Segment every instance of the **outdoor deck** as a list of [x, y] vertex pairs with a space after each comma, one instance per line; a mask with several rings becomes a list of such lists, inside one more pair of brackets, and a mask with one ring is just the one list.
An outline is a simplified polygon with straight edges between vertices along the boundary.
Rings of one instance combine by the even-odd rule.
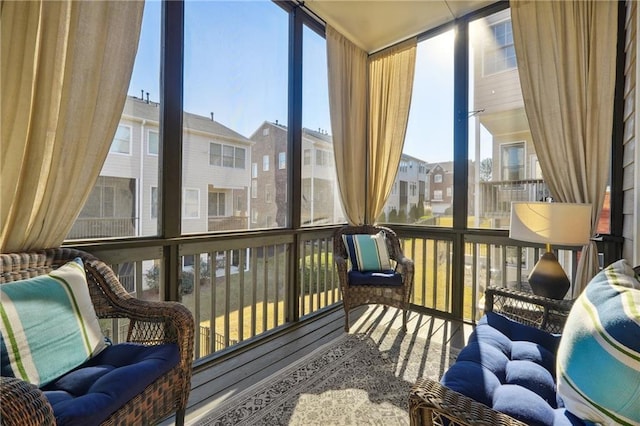
[[[341, 306], [337, 305], [337, 309], [330, 309], [309, 320], [281, 331], [258, 344], [221, 355], [212, 366], [196, 366], [192, 380], [192, 388], [186, 418], [187, 424], [214, 409], [231, 397], [259, 382], [312, 352], [316, 348], [325, 344], [343, 334], [344, 316]], [[428, 315], [411, 312], [409, 316], [407, 333], [457, 348], [462, 348], [472, 330], [471, 325], [439, 319]], [[350, 333], [364, 333], [379, 342], [383, 341], [386, 335], [401, 329], [401, 317], [397, 309], [371, 305], [352, 310]], [[163, 424], [170, 425], [174, 423], [170, 419]]]

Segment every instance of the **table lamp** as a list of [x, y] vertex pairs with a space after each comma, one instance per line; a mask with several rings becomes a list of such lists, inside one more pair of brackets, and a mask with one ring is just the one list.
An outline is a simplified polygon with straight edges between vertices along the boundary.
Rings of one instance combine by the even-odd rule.
[[555, 299], [563, 299], [570, 286], [570, 282], [565, 272], [552, 251], [551, 245], [582, 246], [590, 242], [591, 232], [591, 204], [548, 202], [512, 202], [509, 238], [521, 241], [546, 244], [546, 250], [529, 274], [528, 281], [534, 294]]

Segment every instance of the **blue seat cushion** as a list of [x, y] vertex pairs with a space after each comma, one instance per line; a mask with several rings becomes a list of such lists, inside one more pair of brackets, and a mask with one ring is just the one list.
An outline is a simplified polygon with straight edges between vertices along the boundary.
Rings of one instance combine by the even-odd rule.
[[52, 405], [57, 425], [73, 425], [84, 426], [100, 424], [119, 408], [145, 389], [150, 384], [177, 365], [180, 359], [178, 346], [174, 344], [151, 346], [129, 343], [123, 343], [109, 346], [96, 356], [90, 359], [77, 368], [62, 376], [42, 388], [45, 395]]
[[568, 426], [585, 425], [582, 421], [567, 411], [562, 400], [557, 394], [555, 371], [555, 356], [560, 340], [559, 336], [517, 322], [491, 311], [482, 318], [455, 362], [443, 376], [441, 383], [449, 388], [530, 425], [553, 426]]
[[355, 270], [348, 271], [349, 285], [354, 286], [361, 286], [365, 285], [372, 286], [402, 286], [402, 275], [393, 270], [377, 271], [372, 271], [366, 272]]

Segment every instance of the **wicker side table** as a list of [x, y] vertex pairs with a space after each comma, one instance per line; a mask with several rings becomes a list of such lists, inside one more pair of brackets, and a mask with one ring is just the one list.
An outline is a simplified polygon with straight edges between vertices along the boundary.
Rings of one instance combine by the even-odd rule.
[[485, 293], [485, 312], [496, 312], [522, 323], [527, 324], [551, 333], [561, 333], [574, 300], [564, 300], [552, 299], [526, 292], [502, 287], [488, 287]]

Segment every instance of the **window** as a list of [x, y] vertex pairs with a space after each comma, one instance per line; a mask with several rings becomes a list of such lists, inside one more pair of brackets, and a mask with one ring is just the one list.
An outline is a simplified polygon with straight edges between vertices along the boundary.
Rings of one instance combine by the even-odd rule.
[[200, 211], [199, 207], [200, 203], [200, 191], [197, 189], [184, 189], [183, 194], [183, 218], [192, 219], [197, 219], [200, 215]]
[[[392, 194], [387, 200], [385, 210], [390, 213], [386, 219], [390, 223], [403, 223], [418, 224], [422, 226], [452, 226], [451, 211], [434, 196], [432, 185], [442, 183], [444, 171], [435, 168], [439, 165], [451, 164], [450, 168], [444, 169], [453, 171], [454, 141], [454, 64], [455, 30], [450, 28], [417, 42], [415, 74], [405, 140], [397, 177]], [[421, 220], [428, 213], [438, 217], [449, 216], [439, 220]], [[413, 182], [418, 185], [414, 191]], [[422, 190], [418, 196], [413, 195]]]
[[253, 178], [257, 178], [258, 174], [258, 167], [256, 162], [252, 163], [251, 173], [251, 177]]
[[501, 157], [502, 179], [504, 181], [508, 181], [523, 180], [524, 178], [525, 167], [524, 162], [524, 143], [517, 143], [519, 144], [503, 145], [501, 151]]
[[279, 152], [278, 157], [278, 169], [280, 169], [281, 170], [286, 168], [286, 152]]
[[268, 136], [270, 133], [270, 131], [268, 127], [265, 127], [263, 130], [262, 135], [264, 136]]
[[438, 201], [442, 201], [443, 199], [443, 194], [442, 190], [434, 190], [433, 193], [433, 200]]
[[246, 150], [245, 148], [235, 147], [234, 150], [234, 168], [239, 169], [245, 169], [245, 162]]
[[254, 224], [258, 222], [258, 211], [256, 208], [252, 208], [251, 211], [251, 220]]
[[489, 28], [490, 32], [485, 43], [484, 62], [484, 75], [494, 74], [499, 72], [516, 68], [516, 58], [513, 40], [513, 34], [512, 32], [511, 19], [491, 25]]
[[302, 181], [300, 221], [304, 226], [338, 223], [345, 221], [340, 205], [340, 201], [336, 183], [337, 179], [334, 166], [332, 137], [327, 130], [331, 128], [329, 108], [329, 96], [327, 66], [326, 41], [315, 29], [305, 24], [303, 28], [302, 87], [302, 124], [303, 128], [302, 141]]
[[332, 157], [333, 153], [329, 151], [319, 149], [315, 151], [316, 159], [316, 165], [325, 167], [334, 165], [333, 164], [333, 159]]
[[452, 196], [453, 190], [454, 189], [450, 186], [446, 188], [446, 194], [447, 198], [451, 198]]
[[267, 203], [271, 203], [272, 201], [272, 187], [270, 184], [266, 184], [268, 185], [265, 185], [265, 202]]
[[151, 195], [150, 204], [150, 214], [152, 219], [157, 219], [158, 215], [158, 187], [153, 185], [150, 189], [150, 197]]
[[211, 143], [210, 146], [209, 157], [209, 161], [210, 165], [217, 166], [222, 166], [222, 145], [217, 143]]
[[222, 216], [226, 216], [225, 201], [225, 192], [209, 192], [208, 197], [208, 216], [211, 217]]
[[245, 158], [246, 152], [245, 148], [238, 147], [216, 143], [210, 143], [209, 158], [209, 164], [215, 166], [220, 166], [228, 168], [232, 168], [245, 169]]
[[132, 127], [120, 124], [117, 129], [110, 149], [110, 153], [126, 154], [129, 155], [131, 154], [131, 128]]
[[251, 181], [251, 197], [255, 199], [258, 195], [257, 182], [256, 178]]
[[159, 134], [158, 132], [153, 130], [149, 130], [147, 133], [147, 153], [150, 155], [158, 155], [159, 153]]
[[269, 155], [264, 155], [263, 158], [263, 171], [269, 171], [270, 166], [269, 164], [270, 162]]

